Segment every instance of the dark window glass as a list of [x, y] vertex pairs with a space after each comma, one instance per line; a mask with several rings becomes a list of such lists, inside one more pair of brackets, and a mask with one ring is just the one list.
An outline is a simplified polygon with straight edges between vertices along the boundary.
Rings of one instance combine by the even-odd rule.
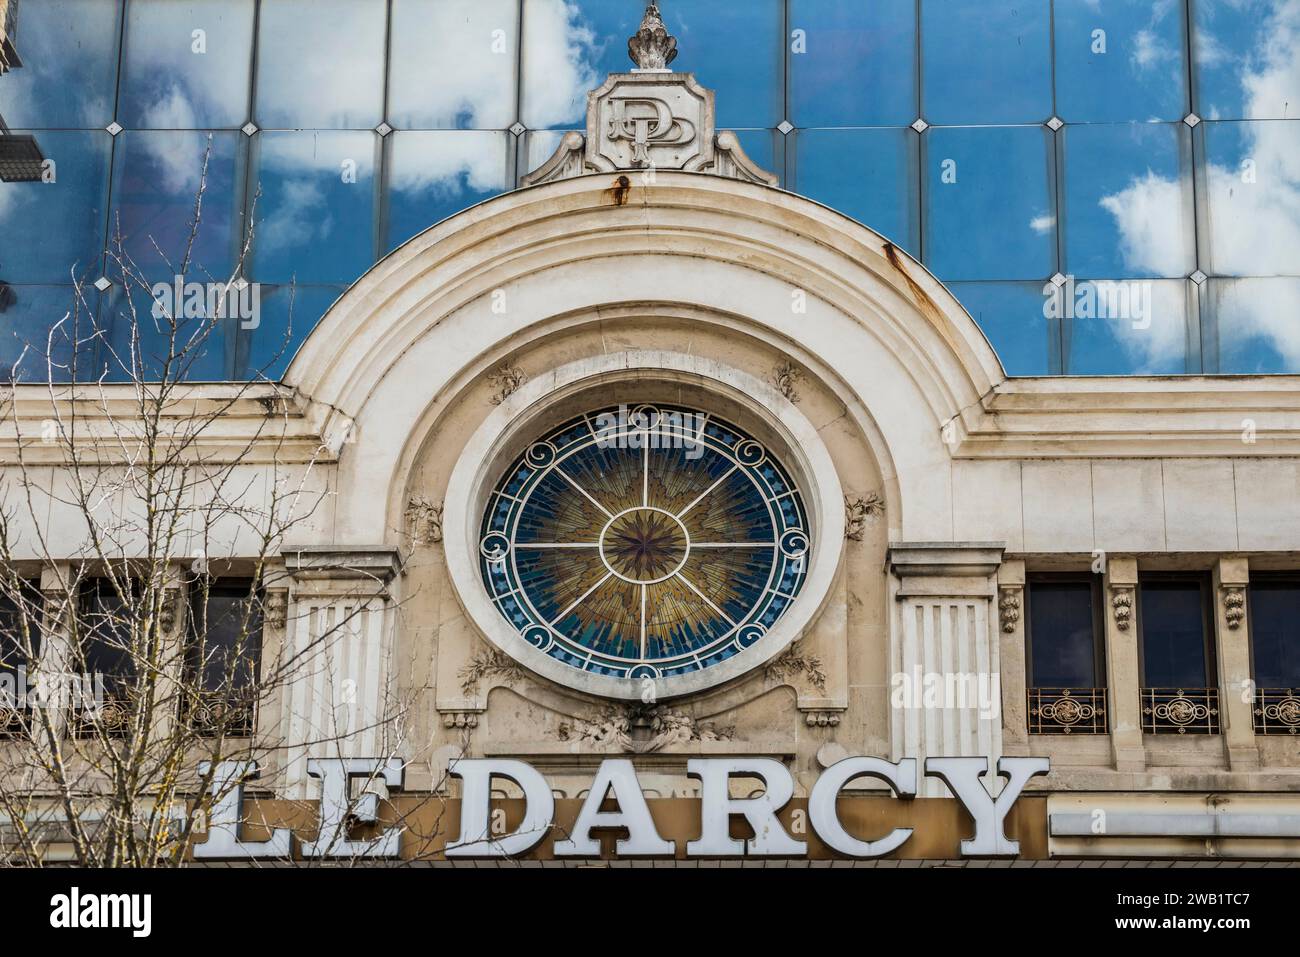
[[12, 595], [0, 595], [0, 670], [14, 674], [20, 667], [28, 669], [39, 655], [40, 637], [39, 621], [34, 617], [40, 610], [40, 594], [30, 585], [30, 594], [23, 599], [26, 606], [26, 634], [24, 634], [23, 610]]
[[132, 620], [136, 610], [117, 590], [110, 579], [93, 579], [82, 587], [79, 629], [80, 660], [75, 664], [90, 676], [102, 675], [105, 693], [110, 698], [121, 695], [128, 689], [135, 674], [135, 658], [132, 645]]
[[1262, 688], [1300, 688], [1300, 580], [1253, 582], [1250, 589], [1250, 610], [1249, 617], [1253, 649], [1253, 670], [1255, 683]]
[[1143, 581], [1140, 591], [1140, 617], [1142, 633], [1142, 648], [1143, 686], [1157, 688], [1198, 688], [1210, 686], [1206, 639], [1205, 584], [1198, 580]]
[[1037, 688], [1091, 688], [1102, 684], [1096, 665], [1096, 652], [1093, 584], [1088, 581], [1039, 581], [1030, 583], [1028, 601], [1031, 675], [1031, 686]]
[[191, 598], [190, 638], [187, 649], [187, 678], [204, 691], [223, 692], [236, 696], [255, 685], [259, 673], [262, 619], [256, 593], [250, 581], [228, 581], [194, 589]]

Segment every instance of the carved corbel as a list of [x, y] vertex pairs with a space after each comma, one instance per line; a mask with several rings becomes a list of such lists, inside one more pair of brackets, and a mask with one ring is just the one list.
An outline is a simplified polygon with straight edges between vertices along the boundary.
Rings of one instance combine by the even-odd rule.
[[1238, 630], [1246, 616], [1246, 602], [1245, 589], [1240, 586], [1222, 586], [1223, 598], [1224, 616], [1227, 627], [1231, 630]]
[[1135, 590], [1133, 586], [1111, 586], [1111, 605], [1116, 627], [1120, 632], [1127, 632], [1130, 627], [1133, 610]]
[[1022, 589], [1013, 587], [1002, 587], [999, 591], [999, 600], [998, 604], [1001, 627], [1004, 633], [1010, 634], [1016, 631], [1021, 615]]

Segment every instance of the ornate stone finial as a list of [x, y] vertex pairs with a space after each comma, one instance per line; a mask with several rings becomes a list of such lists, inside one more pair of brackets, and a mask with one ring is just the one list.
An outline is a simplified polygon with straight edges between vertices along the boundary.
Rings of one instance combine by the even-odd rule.
[[636, 70], [653, 71], [667, 71], [668, 66], [677, 56], [677, 40], [669, 34], [661, 16], [657, 2], [648, 2], [645, 15], [636, 34], [629, 39], [629, 56], [636, 65]]

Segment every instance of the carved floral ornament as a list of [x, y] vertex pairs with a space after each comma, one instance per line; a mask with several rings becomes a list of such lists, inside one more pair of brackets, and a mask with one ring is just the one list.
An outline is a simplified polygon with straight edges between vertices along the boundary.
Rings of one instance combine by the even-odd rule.
[[845, 495], [845, 539], [857, 542], [863, 541], [868, 520], [871, 516], [883, 514], [885, 510], [885, 503], [879, 493], [871, 492], [864, 496], [851, 494]]
[[998, 602], [1001, 626], [1004, 633], [1010, 634], [1015, 632], [1021, 616], [1021, 605], [1022, 597], [1020, 588], [1001, 588]]
[[1127, 632], [1130, 628], [1133, 610], [1134, 598], [1134, 586], [1112, 586], [1111, 604], [1116, 628], [1122, 632]]
[[699, 721], [687, 713], [661, 705], [648, 706], [632, 704], [608, 707], [594, 720], [574, 720], [560, 725], [558, 735], [561, 740], [604, 748], [614, 748], [629, 753], [649, 753], [688, 745], [693, 742], [731, 740], [735, 732], [734, 726], [721, 726]]
[[1246, 612], [1246, 603], [1245, 588], [1238, 586], [1224, 586], [1223, 591], [1224, 617], [1227, 627], [1232, 630], [1238, 630], [1245, 618]]

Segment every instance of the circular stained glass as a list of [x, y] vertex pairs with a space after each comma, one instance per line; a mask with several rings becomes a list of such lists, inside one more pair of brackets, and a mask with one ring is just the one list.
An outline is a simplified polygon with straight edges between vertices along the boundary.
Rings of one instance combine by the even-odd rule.
[[797, 596], [805, 579], [809, 537], [807, 515], [800, 491], [768, 448], [733, 425], [705, 412], [678, 407], [648, 405], [600, 410], [576, 418], [538, 438], [510, 467], [491, 495], [482, 524], [479, 549], [482, 578], [493, 603], [525, 643], [578, 670], [620, 678], [667, 677], [706, 669], [761, 641]]

